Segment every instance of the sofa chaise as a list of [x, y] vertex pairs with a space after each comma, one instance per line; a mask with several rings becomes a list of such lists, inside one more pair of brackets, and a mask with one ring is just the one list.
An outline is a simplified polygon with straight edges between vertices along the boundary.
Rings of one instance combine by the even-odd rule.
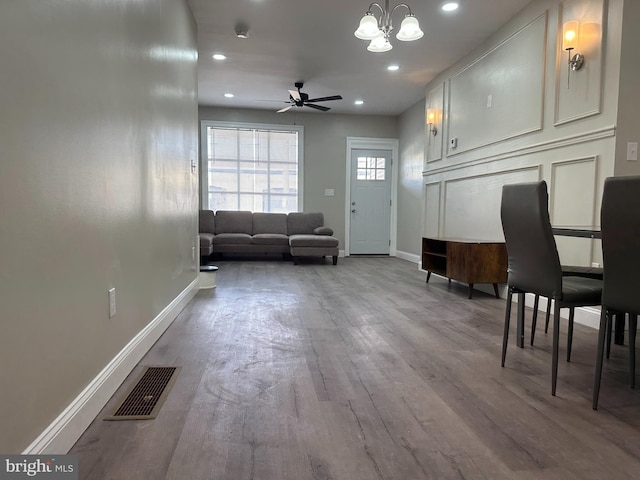
[[333, 230], [324, 225], [323, 213], [309, 213], [299, 212], [286, 214], [278, 213], [263, 213], [246, 211], [200, 210], [199, 221], [200, 255], [206, 257], [215, 254], [235, 253], [244, 254], [266, 254], [281, 253], [285, 259], [290, 255], [296, 265], [299, 257], [313, 256], [332, 257], [334, 266], [336, 265], [339, 251], [339, 242], [333, 235]]

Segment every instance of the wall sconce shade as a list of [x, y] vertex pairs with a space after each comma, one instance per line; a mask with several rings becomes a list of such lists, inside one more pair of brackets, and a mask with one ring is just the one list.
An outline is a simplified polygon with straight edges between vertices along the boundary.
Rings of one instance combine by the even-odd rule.
[[437, 129], [435, 125], [437, 118], [437, 113], [436, 109], [430, 108], [427, 111], [427, 113], [426, 118], [430, 133], [435, 136], [437, 135]]
[[577, 21], [568, 21], [563, 24], [563, 50], [572, 50], [577, 48], [578, 29], [579, 25]]
[[579, 21], [568, 21], [563, 24], [562, 46], [568, 53], [568, 72], [567, 89], [570, 85], [570, 74], [571, 70], [576, 71], [581, 69], [585, 60], [584, 54], [576, 53], [572, 56], [572, 51], [577, 48], [578, 41], [579, 25]]

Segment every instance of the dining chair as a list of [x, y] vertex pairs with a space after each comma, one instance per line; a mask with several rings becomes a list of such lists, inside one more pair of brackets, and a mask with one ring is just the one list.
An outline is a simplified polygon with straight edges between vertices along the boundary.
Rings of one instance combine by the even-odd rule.
[[558, 253], [550, 222], [548, 210], [548, 198], [546, 181], [539, 182], [504, 185], [502, 190], [501, 209], [501, 218], [508, 256], [508, 288], [502, 351], [502, 366], [504, 367], [508, 342], [512, 301], [514, 293], [518, 294], [517, 334], [519, 344], [523, 345], [524, 333], [524, 299], [526, 293], [547, 297], [554, 301], [554, 314], [552, 360], [552, 396], [556, 392], [560, 319], [560, 308], [569, 308], [569, 323], [567, 349], [571, 348], [575, 307], [600, 305], [602, 284], [600, 280], [585, 277], [563, 276]]
[[[562, 272], [563, 276], [574, 276], [592, 278], [602, 280], [603, 276], [603, 269], [600, 267], [593, 267], [570, 265], [561, 265]], [[535, 295], [534, 300], [530, 343], [533, 347], [536, 330], [539, 301], [539, 295]], [[551, 302], [548, 298], [545, 319], [545, 324], [544, 333], [547, 334], [550, 320], [551, 306]], [[607, 358], [609, 357], [611, 333], [609, 330], [609, 341], [608, 345]], [[570, 350], [568, 353], [567, 361], [570, 361]]]
[[638, 273], [640, 269], [640, 175], [632, 177], [610, 177], [605, 180], [602, 199], [601, 216], [602, 245], [604, 272], [601, 313], [593, 393], [593, 409], [597, 410], [601, 380], [605, 340], [612, 321], [612, 313], [629, 314], [629, 341], [630, 387], [635, 388], [635, 340], [637, 328], [637, 317], [640, 312], [640, 302]]

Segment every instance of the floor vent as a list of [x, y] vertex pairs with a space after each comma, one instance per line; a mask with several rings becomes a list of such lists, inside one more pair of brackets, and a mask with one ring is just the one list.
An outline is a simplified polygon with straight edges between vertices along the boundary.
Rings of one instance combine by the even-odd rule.
[[138, 379], [129, 390], [124, 399], [115, 409], [114, 413], [110, 416], [104, 418], [104, 420], [126, 420], [155, 419], [169, 392], [174, 383], [178, 373], [181, 367], [160, 367], [146, 366]]

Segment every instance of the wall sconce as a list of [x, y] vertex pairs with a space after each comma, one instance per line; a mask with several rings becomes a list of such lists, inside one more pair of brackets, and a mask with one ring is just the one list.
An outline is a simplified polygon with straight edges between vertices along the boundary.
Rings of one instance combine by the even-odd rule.
[[568, 52], [568, 79], [567, 88], [569, 88], [570, 70], [576, 71], [581, 69], [584, 63], [585, 57], [579, 53], [575, 53], [572, 57], [572, 51], [577, 47], [579, 22], [577, 21], [568, 21], [563, 24], [563, 49]]
[[437, 113], [436, 109], [430, 108], [427, 111], [427, 113], [426, 118], [430, 133], [435, 136], [437, 135], [437, 129], [435, 125], [437, 117]]

